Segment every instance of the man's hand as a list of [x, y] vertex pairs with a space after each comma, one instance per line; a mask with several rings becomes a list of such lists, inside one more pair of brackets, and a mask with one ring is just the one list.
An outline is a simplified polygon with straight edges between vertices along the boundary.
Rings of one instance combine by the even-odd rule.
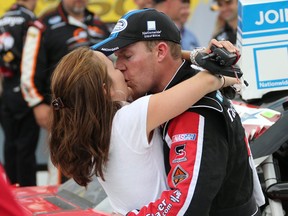
[[230, 52], [235, 53], [239, 53], [239, 51], [231, 42], [227, 41], [217, 41], [216, 39], [212, 39], [209, 44], [205, 51], [206, 53], [210, 53], [211, 51], [211, 46], [214, 45], [218, 47], [223, 47]]
[[37, 124], [45, 129], [50, 130], [50, 125], [51, 107], [48, 105], [43, 103], [33, 108], [33, 110]]
[[[223, 47], [228, 51], [230, 52], [239, 54], [239, 50], [230, 42], [228, 41], [217, 41], [216, 39], [212, 39], [209, 44], [207, 48], [203, 49], [202, 51], [207, 53], [208, 55], [211, 51], [212, 44], [213, 45], [219, 47]], [[192, 50], [182, 50], [182, 58], [189, 61], [191, 60], [190, 58], [190, 54]]]

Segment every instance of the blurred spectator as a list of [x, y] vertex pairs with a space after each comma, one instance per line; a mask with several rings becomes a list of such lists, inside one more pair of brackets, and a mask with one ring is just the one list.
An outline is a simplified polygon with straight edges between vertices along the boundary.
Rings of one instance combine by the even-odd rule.
[[137, 6], [137, 9], [149, 8], [153, 7], [153, 0], [134, 0], [134, 2]]
[[212, 37], [218, 40], [227, 40], [234, 44], [236, 44], [237, 29], [238, 21], [238, 0], [214, 0], [217, 4], [212, 6], [211, 9], [214, 10], [218, 10], [219, 12], [218, 18], [215, 25], [215, 29]]
[[34, 117], [33, 110], [28, 106], [21, 93], [20, 86], [20, 78], [21, 74], [20, 69], [21, 56], [24, 40], [29, 24], [33, 22], [36, 18], [33, 12], [36, 5], [37, 0], [17, 0], [15, 4], [8, 10], [0, 20], [0, 68], [3, 78], [3, 87], [1, 113], [3, 132], [4, 130], [4, 163], [6, 172], [12, 184], [18, 183], [21, 186], [31, 186], [36, 185], [36, 158], [35, 154], [39, 135], [39, 127], [36, 122]]
[[153, 0], [154, 4], [153, 5], [154, 8], [159, 11], [164, 13], [170, 17], [175, 23], [178, 27], [181, 33], [181, 38], [182, 36], [181, 43], [182, 49], [187, 50], [191, 50], [196, 47], [199, 47], [199, 43], [195, 35], [184, 26], [190, 14], [190, 0]]
[[[57, 63], [64, 55], [78, 47], [83, 46], [89, 46], [96, 43], [109, 36], [109, 32], [106, 25], [93, 13], [86, 8], [89, 0], [62, 0], [59, 4], [56, 9], [53, 9], [40, 17], [39, 20], [35, 21], [33, 26], [29, 27], [23, 53], [22, 63], [21, 88], [25, 99], [30, 107], [32, 107], [38, 124], [42, 127], [49, 130], [50, 111], [50, 77]], [[52, 185], [55, 180], [51, 180]]]
[[190, 15], [190, 0], [182, 0], [183, 7], [181, 9], [178, 20], [175, 20], [175, 22], [179, 29], [181, 34], [181, 45], [183, 50], [192, 50], [197, 47], [200, 47], [200, 45], [197, 38], [193, 32], [188, 29], [185, 25]]
[[184, 7], [182, 1], [183, 0], [153, 0], [154, 4], [154, 8], [159, 11], [164, 13], [170, 17], [174, 22], [178, 20], [179, 18], [180, 12], [182, 7]]

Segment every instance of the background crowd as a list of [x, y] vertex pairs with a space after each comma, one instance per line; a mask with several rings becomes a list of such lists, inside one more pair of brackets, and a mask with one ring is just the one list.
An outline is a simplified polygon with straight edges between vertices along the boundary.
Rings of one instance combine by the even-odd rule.
[[[47, 135], [51, 132], [51, 115], [52, 111], [51, 102], [57, 115], [58, 109], [65, 107], [60, 99], [56, 98], [51, 101], [51, 77], [54, 70], [63, 57], [80, 47], [89, 47], [94, 44], [93, 49], [98, 50], [97, 44], [105, 44], [105, 40], [110, 34], [111, 29], [108, 24], [102, 21], [100, 17], [88, 8], [88, 0], [77, 1], [73, 0], [62, 0], [57, 7], [49, 10], [37, 18], [34, 13], [36, 0], [19, 0], [0, 18], [0, 53], [1, 57], [0, 68], [2, 76], [1, 123], [4, 133], [4, 156], [3, 163], [9, 182], [23, 186], [36, 185], [37, 162], [35, 153], [37, 147], [40, 129], [45, 131], [45, 136], [39, 138], [46, 144]], [[138, 8], [153, 8], [168, 15], [181, 35], [181, 42], [177, 38], [177, 42], [183, 50], [192, 50], [202, 45], [193, 30], [189, 28], [188, 19], [191, 14], [191, 0], [162, 0], [134, 1]], [[210, 10], [218, 12], [213, 33], [209, 35], [210, 39], [214, 38], [219, 41], [228, 41], [236, 45], [237, 15], [237, 0], [214, 0]], [[237, 206], [246, 201], [250, 205], [249, 216], [255, 211], [254, 207], [258, 208], [256, 204], [253, 189], [253, 183], [254, 173], [250, 172], [250, 158], [247, 154], [244, 162], [248, 176], [244, 178], [243, 191], [249, 184], [249, 190], [243, 197], [232, 194], [233, 201], [229, 198], [229, 204], [222, 209], [228, 208], [233, 203]], [[51, 178], [46, 184], [59, 184], [66, 181], [59, 166], [57, 170], [51, 163], [48, 154], [47, 169]], [[230, 184], [226, 184], [221, 198], [221, 193], [211, 200], [213, 208], [200, 208], [199, 211], [216, 212], [223, 207], [221, 203], [227, 194]], [[241, 125], [240, 120], [237, 116], [237, 123], [229, 124], [231, 131], [242, 130], [241, 140], [235, 141], [235, 146], [241, 143], [241, 149], [249, 150], [245, 144], [244, 131]], [[116, 68], [125, 74], [125, 54], [131, 47], [126, 50], [124, 46], [124, 51], [115, 52], [117, 57]], [[179, 55], [175, 66], [179, 66], [182, 60]], [[231, 144], [234, 136], [230, 136], [227, 143]], [[147, 92], [158, 92], [148, 88], [143, 94]], [[31, 172], [27, 180], [26, 169]], [[230, 166], [232, 172], [239, 171]], [[165, 87], [169, 88], [176, 83], [172, 83]], [[57, 123], [54, 119], [53, 125], [57, 127]], [[215, 137], [224, 132], [215, 133]], [[173, 178], [174, 187], [181, 181], [175, 183]], [[159, 45], [152, 44], [153, 49]], [[65, 125], [59, 127], [61, 132]], [[53, 143], [61, 143], [61, 134], [59, 141]], [[205, 191], [205, 187], [203, 187], [200, 194]], [[191, 204], [189, 211], [195, 207]], [[223, 153], [220, 147], [219, 156]], [[161, 48], [167, 46], [160, 43]], [[138, 53], [142, 53], [141, 49], [137, 49]], [[200, 109], [199, 113], [205, 116]], [[177, 76], [172, 76], [176, 81]], [[62, 171], [67, 174], [67, 169]], [[191, 65], [187, 63], [187, 69]], [[60, 165], [54, 162], [52, 157], [53, 164]], [[169, 172], [174, 171], [167, 168]], [[11, 20], [16, 23], [11, 24]], [[76, 62], [71, 62], [70, 66]], [[148, 65], [143, 65], [142, 69]], [[229, 119], [229, 115], [224, 118]], [[241, 150], [243, 154], [247, 152]], [[208, 177], [202, 179], [212, 179]], [[222, 184], [221, 179], [217, 179]], [[233, 158], [240, 154], [237, 153]], [[208, 174], [211, 172], [202, 172]]]
[[[73, 0], [62, 0], [55, 9], [50, 9], [39, 17], [33, 13], [37, 3], [37, 0], [18, 0], [1, 19], [0, 34], [1, 32], [0, 47], [1, 58], [0, 65], [2, 84], [1, 109], [1, 125], [4, 132], [3, 139], [3, 157], [2, 162], [12, 183], [16, 183], [24, 186], [36, 184], [36, 173], [38, 169], [47, 169], [37, 163], [36, 149], [41, 145], [40, 154], [47, 155], [46, 142], [50, 111], [49, 102], [50, 85], [49, 78], [57, 62], [67, 53], [80, 46], [87, 46], [97, 43], [108, 36], [111, 26], [102, 21], [97, 15], [87, 9], [88, 1], [84, 0], [77, 3]], [[169, 0], [134, 0], [136, 8], [143, 8], [152, 7], [169, 15], [180, 30], [182, 39], [182, 49], [189, 50], [202, 45], [190, 25], [189, 20], [191, 16], [191, 0], [181, 0], [181, 5]], [[213, 0], [210, 5], [212, 10], [219, 14], [215, 24], [215, 29], [211, 37], [219, 40], [226, 39], [235, 44], [237, 20], [237, 0]], [[24, 21], [13, 26], [6, 22], [11, 17], [23, 18]], [[50, 172], [54, 172], [54, 177], [47, 182], [53, 184], [60, 181], [56, 178], [57, 170], [50, 168]], [[46, 161], [49, 165], [50, 160]]]

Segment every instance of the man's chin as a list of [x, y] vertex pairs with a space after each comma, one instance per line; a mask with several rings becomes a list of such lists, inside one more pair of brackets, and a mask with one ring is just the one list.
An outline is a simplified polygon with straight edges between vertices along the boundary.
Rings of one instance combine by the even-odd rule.
[[80, 14], [84, 13], [85, 9], [85, 7], [75, 7], [74, 6], [73, 11], [75, 14]]
[[144, 95], [135, 94], [133, 92], [129, 98], [131, 99], [130, 103], [131, 102], [136, 100], [142, 96]]
[[231, 15], [224, 18], [224, 20], [228, 22], [232, 21], [236, 19], [238, 19], [238, 17], [233, 15]]

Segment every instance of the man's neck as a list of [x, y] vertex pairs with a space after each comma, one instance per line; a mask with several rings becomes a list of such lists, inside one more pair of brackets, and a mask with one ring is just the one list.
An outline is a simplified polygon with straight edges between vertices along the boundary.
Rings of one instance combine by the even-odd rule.
[[18, 4], [26, 8], [31, 11], [34, 11], [35, 7], [35, 4], [30, 1], [17, 1], [17, 5]]
[[236, 31], [237, 29], [238, 23], [238, 19], [235, 19], [228, 21], [229, 27], [230, 25], [233, 29], [234, 30]]
[[75, 15], [76, 14], [72, 15], [70, 16], [72, 16], [79, 21], [83, 22], [84, 18], [84, 12], [83, 14], [79, 14]]
[[[171, 82], [178, 72], [183, 65], [185, 61], [186, 60], [180, 59], [175, 61], [177, 62], [173, 62], [175, 63], [170, 64], [169, 68], [167, 68], [167, 70], [162, 69], [165, 73], [166, 74], [162, 74], [162, 78], [157, 79], [162, 81], [159, 86], [159, 89], [156, 91], [159, 92], [164, 91]], [[168, 63], [167, 65], [169, 65]], [[171, 66], [172, 64], [172, 68]]]

